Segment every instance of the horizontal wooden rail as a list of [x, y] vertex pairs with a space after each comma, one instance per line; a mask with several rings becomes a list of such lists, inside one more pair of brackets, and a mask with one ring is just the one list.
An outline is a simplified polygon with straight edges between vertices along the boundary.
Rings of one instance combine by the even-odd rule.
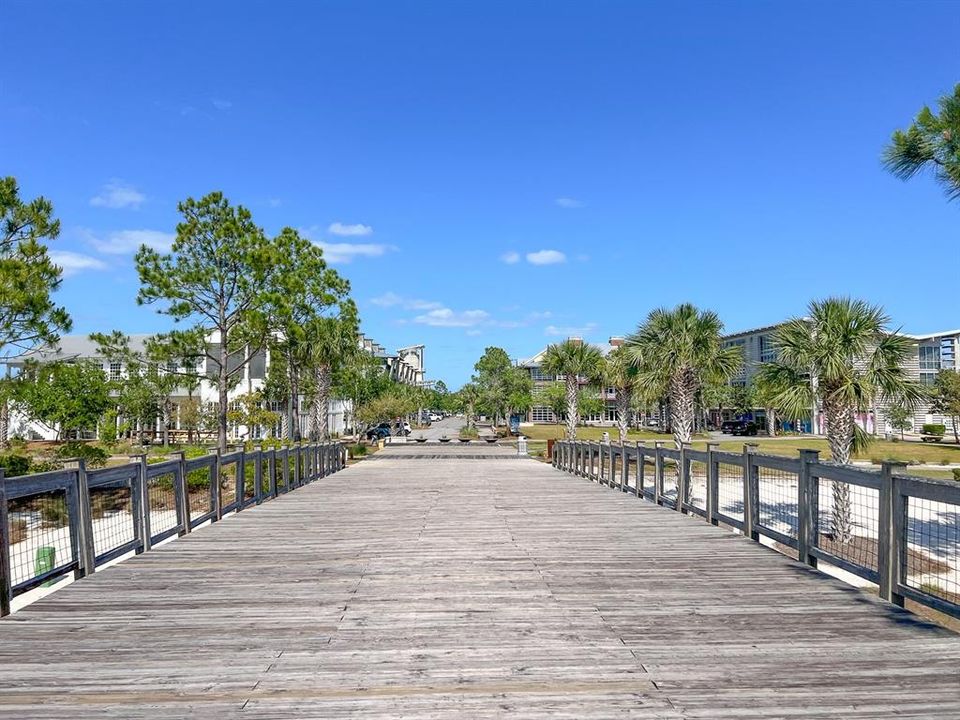
[[[943, 558], [960, 560], [960, 532], [954, 520], [960, 513], [960, 483], [903, 475], [900, 463], [883, 463], [881, 471], [821, 461], [817, 450], [800, 450], [797, 458], [762, 455], [757, 444], [746, 444], [742, 453], [721, 452], [713, 442], [704, 450], [663, 447], [663, 443], [622, 445], [576, 441], [557, 441], [551, 461], [556, 469], [583, 477], [686, 514], [703, 516], [709, 523], [727, 525], [756, 541], [764, 538], [796, 551], [800, 561], [814, 567], [821, 560], [878, 585], [880, 597], [902, 606], [905, 598], [960, 618], [960, 583], [950, 578], [960, 567], [945, 573], [951, 586], [946, 589], [929, 580], [930, 573], [910, 572], [912, 563], [944, 566]], [[690, 471], [695, 462], [699, 472]]]
[[[281, 448], [237, 449], [225, 454], [214, 451], [210, 455], [186, 459], [182, 451], [159, 463], [149, 463], [146, 455], [133, 455], [127, 465], [88, 470], [83, 460], [68, 461], [66, 469], [6, 479], [0, 467], [0, 616], [9, 614], [12, 598], [73, 572], [77, 579], [130, 552], [140, 553], [173, 536], [186, 534], [205, 522], [215, 522], [229, 512], [238, 512], [341, 470], [346, 466], [346, 450], [340, 443], [302, 444]], [[12, 521], [21, 536], [31, 524], [39, 528], [42, 546], [14, 536]], [[35, 569], [29, 572], [30, 552], [38, 552]], [[233, 498], [224, 504], [224, 492], [229, 490]], [[225, 486], [232, 473], [233, 482]]]

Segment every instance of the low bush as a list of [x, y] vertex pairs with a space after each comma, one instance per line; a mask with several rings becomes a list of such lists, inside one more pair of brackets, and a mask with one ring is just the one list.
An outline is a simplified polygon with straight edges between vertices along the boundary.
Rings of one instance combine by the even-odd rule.
[[351, 457], [359, 458], [364, 456], [367, 454], [368, 450], [367, 446], [360, 443], [349, 446], [349, 450]]
[[65, 460], [68, 459], [83, 459], [89, 468], [103, 467], [106, 463], [110, 456], [109, 452], [101, 447], [87, 443], [78, 441], [69, 441], [57, 447], [54, 453], [54, 457]]
[[952, 459], [947, 457], [943, 458], [941, 458], [940, 463], [940, 464], [945, 466], [948, 465], [952, 464]]
[[26, 456], [14, 454], [9, 454], [5, 455], [0, 455], [0, 468], [3, 468], [6, 477], [10, 477], [24, 475], [30, 472], [31, 464], [30, 458]]
[[54, 460], [45, 459], [43, 460], [35, 461], [30, 464], [30, 473], [42, 473], [62, 469], [62, 463]]
[[953, 479], [956, 481], [960, 482], [960, 468], [954, 468], [952, 469]]

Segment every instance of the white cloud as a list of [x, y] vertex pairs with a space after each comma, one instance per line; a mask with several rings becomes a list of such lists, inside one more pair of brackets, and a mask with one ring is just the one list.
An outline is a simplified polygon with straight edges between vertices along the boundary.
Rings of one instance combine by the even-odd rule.
[[97, 207], [103, 207], [115, 209], [122, 208], [130, 208], [137, 209], [146, 200], [146, 196], [138, 191], [133, 187], [119, 180], [113, 180], [102, 187], [99, 194], [90, 199], [90, 205]]
[[117, 255], [134, 253], [143, 245], [164, 252], [168, 252], [175, 238], [175, 234], [146, 229], [113, 231], [101, 236], [96, 234], [89, 230], [83, 229], [81, 233], [87, 243], [99, 252], [105, 254]]
[[371, 299], [371, 304], [381, 307], [391, 307], [399, 305], [403, 302], [403, 298], [395, 293], [392, 292], [388, 292], [380, 296]]
[[520, 254], [514, 251], [510, 251], [500, 256], [501, 261], [507, 264], [515, 264], [519, 262], [521, 258]]
[[367, 243], [329, 243], [316, 240], [314, 244], [323, 250], [326, 260], [331, 263], [348, 263], [357, 258], [366, 258], [379, 257], [396, 248], [388, 245]]
[[224, 111], [231, 109], [233, 105], [231, 101], [225, 99], [217, 98], [213, 98], [211, 102], [215, 108], [219, 110]]
[[57, 265], [62, 268], [64, 277], [74, 275], [84, 270], [103, 270], [107, 269], [107, 264], [96, 258], [71, 251], [59, 250], [49, 250], [48, 254], [52, 261]]
[[586, 325], [578, 327], [572, 326], [560, 326], [550, 325], [545, 328], [545, 334], [552, 336], [560, 336], [564, 337], [579, 336], [583, 336], [588, 335], [595, 331], [597, 327], [597, 323], [587, 323]]
[[337, 236], [347, 237], [368, 236], [373, 233], [373, 227], [359, 223], [355, 224], [346, 224], [339, 222], [334, 222], [327, 229], [330, 234]]
[[577, 199], [566, 197], [555, 198], [555, 204], [560, 207], [566, 209], [575, 209], [584, 207], [585, 203]]
[[477, 336], [482, 334], [482, 331], [477, 329], [469, 329], [471, 330], [467, 330], [465, 334], [468, 336]]
[[482, 310], [453, 311], [445, 306], [415, 317], [413, 322], [436, 327], [471, 327], [485, 323], [489, 321], [489, 314]]
[[530, 263], [536, 265], [545, 265], [563, 263], [567, 260], [564, 253], [556, 250], [539, 250], [541, 251], [526, 253], [526, 260]]
[[442, 308], [444, 304], [437, 302], [418, 299], [405, 298], [393, 292], [388, 292], [380, 296], [370, 299], [371, 304], [380, 307], [395, 307], [400, 306], [405, 309], [414, 310], [428, 310]]

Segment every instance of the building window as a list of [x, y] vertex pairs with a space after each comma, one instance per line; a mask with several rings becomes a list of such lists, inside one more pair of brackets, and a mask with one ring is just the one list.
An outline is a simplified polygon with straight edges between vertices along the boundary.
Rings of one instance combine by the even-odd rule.
[[618, 411], [614, 408], [606, 408], [606, 421], [616, 422], [618, 419]]
[[940, 363], [940, 346], [919, 345], [919, 366], [921, 370], [939, 370], [941, 366]]
[[775, 362], [777, 358], [775, 346], [769, 337], [765, 335], [761, 335], [759, 339], [760, 357], [760, 361], [764, 363]]
[[531, 368], [531, 379], [534, 381], [554, 381], [556, 376], [543, 372], [539, 367]]
[[935, 385], [937, 373], [933, 372], [920, 372], [920, 380], [921, 384], [929, 386]]
[[551, 423], [555, 422], [555, 418], [551, 408], [544, 406], [533, 406], [531, 409], [531, 420], [536, 423]]
[[109, 365], [109, 380], [114, 381], [120, 380], [121, 376], [121, 372], [122, 366], [120, 362], [115, 361], [111, 361]]

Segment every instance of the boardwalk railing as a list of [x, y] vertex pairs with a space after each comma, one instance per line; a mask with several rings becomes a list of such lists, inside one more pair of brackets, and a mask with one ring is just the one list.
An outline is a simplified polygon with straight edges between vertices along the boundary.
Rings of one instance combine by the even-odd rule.
[[81, 459], [67, 469], [5, 479], [0, 468], [0, 615], [8, 615], [12, 598], [71, 573], [77, 578], [90, 574], [104, 564], [130, 552], [141, 553], [167, 538], [184, 535], [206, 522], [215, 522], [228, 513], [238, 512], [343, 469], [347, 454], [340, 443], [289, 446], [277, 449], [238, 450], [224, 454], [212, 450], [209, 455], [187, 459], [182, 452], [153, 465], [144, 454], [132, 456], [129, 464], [89, 471]]
[[905, 598], [960, 618], [960, 483], [898, 474], [903, 463], [884, 463], [879, 472], [820, 461], [816, 450], [801, 450], [798, 459], [758, 454], [758, 445], [746, 444], [742, 453], [721, 452], [714, 443], [703, 450], [668, 448], [658, 441], [654, 446], [562, 441], [555, 443], [552, 464], [557, 468], [690, 515], [698, 515], [715, 525], [722, 523], [757, 541], [764, 537], [775, 542], [780, 549], [815, 567], [820, 560], [877, 585], [882, 598], [903, 606]]

